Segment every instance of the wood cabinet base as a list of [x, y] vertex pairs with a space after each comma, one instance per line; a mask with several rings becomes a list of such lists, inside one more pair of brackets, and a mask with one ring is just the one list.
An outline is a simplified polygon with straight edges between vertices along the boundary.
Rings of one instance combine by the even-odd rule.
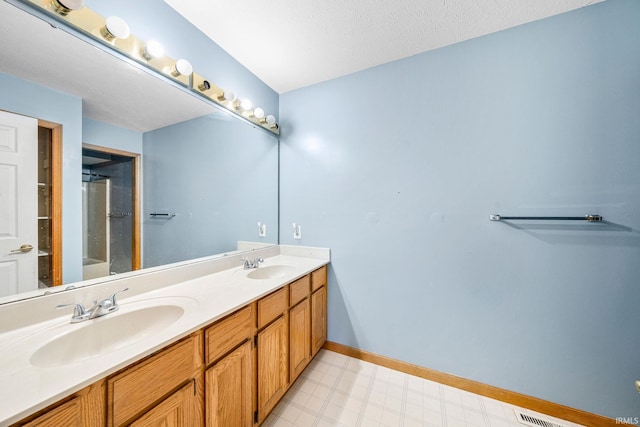
[[143, 427], [152, 426], [201, 427], [252, 427], [263, 422], [307, 365], [326, 339], [327, 270], [325, 266], [218, 320], [196, 332], [19, 422], [15, 426], [61, 427], [72, 426], [127, 426]]

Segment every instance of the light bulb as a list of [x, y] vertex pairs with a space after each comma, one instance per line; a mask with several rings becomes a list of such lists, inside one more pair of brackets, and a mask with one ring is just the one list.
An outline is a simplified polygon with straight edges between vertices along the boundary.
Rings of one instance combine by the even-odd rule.
[[253, 116], [258, 119], [260, 119], [264, 118], [265, 114], [264, 110], [262, 108], [258, 107], [256, 108], [255, 108], [253, 112]]
[[225, 101], [232, 102], [236, 99], [236, 96], [234, 92], [232, 91], [225, 91], [217, 98], [221, 101]]
[[266, 123], [271, 126], [273, 126], [276, 122], [276, 120], [275, 116], [271, 115], [267, 115], [266, 118]]
[[101, 33], [106, 40], [111, 41], [117, 38], [120, 39], [124, 39], [128, 38], [130, 34], [130, 30], [128, 24], [122, 19], [116, 16], [111, 16], [106, 19], [106, 25], [102, 28]]
[[55, 9], [59, 13], [64, 16], [68, 15], [71, 12], [75, 10], [79, 10], [83, 8], [85, 4], [85, 0], [52, 0], [51, 4]]
[[251, 110], [252, 106], [252, 102], [248, 99], [244, 99], [240, 101], [239, 105], [240, 109], [246, 111]]
[[143, 57], [148, 60], [161, 57], [164, 55], [164, 49], [162, 45], [158, 42], [154, 40], [150, 40], [144, 48], [142, 52]]
[[193, 70], [192, 64], [188, 61], [184, 59], [180, 59], [178, 60], [177, 60], [175, 65], [171, 73], [173, 76], [177, 77], [181, 75], [188, 76], [192, 74]]

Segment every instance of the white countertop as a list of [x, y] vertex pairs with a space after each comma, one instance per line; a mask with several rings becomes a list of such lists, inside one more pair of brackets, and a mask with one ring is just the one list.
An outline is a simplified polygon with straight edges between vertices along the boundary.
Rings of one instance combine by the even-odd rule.
[[[119, 295], [120, 313], [124, 313], [142, 305], [178, 304], [185, 308], [185, 313], [173, 324], [145, 336], [140, 337], [123, 347], [73, 363], [67, 363], [52, 367], [35, 366], [29, 361], [36, 350], [59, 336], [79, 328], [90, 327], [92, 322], [108, 321], [109, 316], [117, 316], [118, 312], [96, 319], [74, 324], [70, 323], [72, 309], [57, 311], [53, 309], [60, 299], [51, 301], [45, 306], [55, 313], [55, 317], [25, 325], [0, 333], [0, 426], [9, 425], [85, 387], [178, 340], [247, 304], [254, 301], [328, 263], [328, 250], [314, 251], [311, 247], [306, 251], [280, 247], [279, 254], [266, 258], [259, 268], [283, 264], [293, 266], [294, 270], [283, 278], [256, 280], [245, 277], [253, 270], [243, 270], [242, 265], [172, 284], [161, 283], [159, 288], [132, 295], [127, 292]], [[132, 286], [130, 278], [108, 283], [110, 289]], [[8, 317], [15, 313], [0, 306], [0, 322], [4, 323], [12, 321]], [[149, 277], [146, 281], [158, 281], [161, 271]], [[314, 257], [290, 255], [286, 253], [310, 254]], [[83, 296], [80, 289], [75, 295], [76, 302]], [[217, 261], [228, 263], [232, 261], [238, 262], [235, 258]], [[42, 310], [42, 301], [37, 301], [37, 309]], [[258, 257], [261, 251], [256, 251], [250, 257]], [[181, 275], [174, 270], [166, 273]]]

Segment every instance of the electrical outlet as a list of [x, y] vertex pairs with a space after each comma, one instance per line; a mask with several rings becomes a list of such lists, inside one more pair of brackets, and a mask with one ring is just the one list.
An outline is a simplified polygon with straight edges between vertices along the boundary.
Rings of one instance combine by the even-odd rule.
[[296, 239], [302, 239], [301, 228], [301, 227], [299, 224], [293, 223], [293, 238]]

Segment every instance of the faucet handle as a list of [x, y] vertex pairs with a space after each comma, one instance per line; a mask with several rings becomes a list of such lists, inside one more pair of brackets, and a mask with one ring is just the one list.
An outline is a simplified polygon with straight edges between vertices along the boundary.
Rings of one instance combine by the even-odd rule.
[[74, 306], [74, 311], [71, 322], [73, 323], [85, 320], [89, 317], [90, 313], [86, 310], [82, 304], [78, 303], [70, 303], [68, 304], [61, 304], [56, 306], [55, 308], [58, 309]]
[[[103, 308], [117, 307], [117, 305], [116, 296], [119, 294], [129, 290], [129, 288], [125, 288], [112, 294], [108, 299], [103, 302]], [[105, 303], [109, 300], [109, 307], [105, 307]]]

